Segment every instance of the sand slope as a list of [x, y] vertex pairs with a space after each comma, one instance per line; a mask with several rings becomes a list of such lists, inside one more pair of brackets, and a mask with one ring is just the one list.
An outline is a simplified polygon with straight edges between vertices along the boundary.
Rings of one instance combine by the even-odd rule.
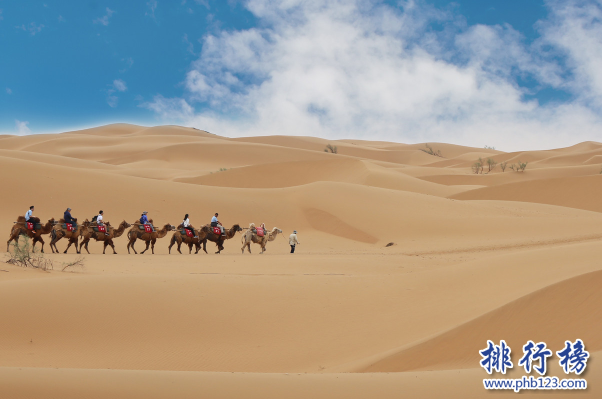
[[[587, 396], [598, 397], [601, 375], [595, 359], [602, 353], [600, 331], [602, 231], [602, 144], [589, 142], [554, 150], [511, 153], [439, 143], [427, 143], [442, 157], [426, 154], [426, 143], [410, 144], [279, 136], [230, 139], [196, 129], [174, 126], [147, 127], [118, 124], [59, 134], [0, 137], [0, 185], [3, 189], [0, 225], [7, 236], [15, 219], [34, 203], [41, 219], [59, 218], [68, 205], [80, 220], [93, 217], [101, 208], [111, 223], [134, 222], [145, 209], [158, 225], [179, 223], [187, 212], [194, 226], [205, 224], [216, 211], [225, 225], [259, 223], [285, 231], [268, 245], [266, 253], [241, 254], [241, 234], [234, 235], [218, 257], [211, 242], [200, 255], [167, 255], [170, 235], [157, 241], [154, 255], [127, 255], [125, 235], [115, 240], [118, 255], [101, 255], [102, 245], [92, 241], [84, 268], [61, 272], [62, 264], [75, 260], [76, 254], [46, 254], [55, 264], [55, 270], [47, 273], [2, 263], [0, 272], [0, 398], [141, 397], [348, 397], [486, 397], [481, 381], [487, 374], [478, 367], [478, 350], [486, 347], [486, 340], [507, 340], [516, 356], [525, 340], [545, 340], [555, 351], [566, 340], [583, 339], [592, 356]], [[470, 167], [478, 157], [504, 162], [529, 161], [526, 172], [501, 171], [499, 167], [487, 174], [474, 175]], [[288, 235], [296, 228], [301, 242], [295, 255], [289, 255]], [[338, 146], [338, 154], [324, 153], [326, 143]], [[559, 375], [557, 363], [550, 371]]]

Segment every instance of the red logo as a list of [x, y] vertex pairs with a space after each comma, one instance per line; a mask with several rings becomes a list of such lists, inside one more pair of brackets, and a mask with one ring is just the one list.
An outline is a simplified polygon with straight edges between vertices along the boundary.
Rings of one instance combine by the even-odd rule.
[[152, 233], [153, 231], [152, 226], [148, 224], [144, 224], [144, 228], [146, 233]]
[[191, 238], [194, 237], [194, 236], [191, 230], [185, 229], [186, 235]]
[[213, 227], [213, 233], [216, 235], [221, 235], [221, 231], [220, 227]]
[[106, 226], [102, 225], [101, 225], [96, 226], [98, 227], [98, 231], [101, 232], [106, 232]]
[[72, 224], [66, 223], [67, 231], [73, 232], [74, 230], [75, 232], [75, 229]]
[[30, 230], [34, 230], [34, 224], [30, 222], [26, 222], [27, 229]]

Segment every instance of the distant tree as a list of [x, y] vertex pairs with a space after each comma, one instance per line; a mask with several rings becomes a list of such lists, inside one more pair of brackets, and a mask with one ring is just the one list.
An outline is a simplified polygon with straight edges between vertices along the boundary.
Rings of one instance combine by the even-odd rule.
[[425, 144], [426, 148], [427, 149], [419, 149], [422, 151], [430, 155], [441, 157], [442, 157], [441, 151], [439, 150], [435, 151], [428, 143]]
[[479, 160], [472, 165], [472, 169], [473, 173], [477, 174], [482, 173], [483, 167], [483, 165]]
[[492, 147], [485, 145], [484, 148], [487, 149], [491, 150], [495, 150], [495, 147], [491, 146]]
[[497, 166], [497, 162], [491, 158], [488, 158], [487, 161], [488, 169], [488, 173], [492, 171]]
[[503, 162], [501, 163], [500, 164], [500, 168], [501, 168], [504, 173], [507, 165], [507, 162]]

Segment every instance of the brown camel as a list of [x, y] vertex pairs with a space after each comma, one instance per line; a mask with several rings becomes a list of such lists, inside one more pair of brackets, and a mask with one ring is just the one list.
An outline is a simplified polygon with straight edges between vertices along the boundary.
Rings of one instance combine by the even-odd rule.
[[[66, 249], [63, 253], [67, 253], [67, 252], [71, 245], [75, 244], [76, 253], [80, 254], [78, 247], [78, 240], [80, 236], [83, 225], [79, 224], [74, 231], [70, 231], [66, 228], [64, 219], [59, 219], [58, 223], [54, 226], [50, 234], [51, 238], [50, 246], [53, 253], [59, 253], [56, 243], [63, 238], [68, 239], [68, 245]], [[73, 218], [74, 222], [77, 222], [77, 219]]]
[[96, 241], [103, 241], [103, 255], [105, 253], [107, 245], [111, 247], [115, 255], [116, 253], [113, 239], [120, 237], [124, 233], [126, 228], [132, 226], [124, 220], [120, 224], [118, 228], [116, 229], [107, 222], [105, 224], [108, 235], [103, 232], [94, 231], [95, 224], [91, 223], [87, 219], [83, 224], [80, 235], [83, 239], [79, 247], [81, 253], [82, 246], [84, 246], [89, 255], [88, 244], [92, 237]]
[[208, 235], [203, 240], [203, 249], [207, 254], [206, 248], [206, 244], [207, 240], [217, 243], [216, 244], [219, 250], [215, 253], [218, 254], [224, 249], [223, 244], [225, 240], [230, 239], [234, 237], [236, 233], [243, 230], [237, 223], [231, 228], [229, 230], [225, 230], [226, 235], [217, 235], [213, 232], [213, 228], [209, 224], [204, 226], [201, 230], [205, 232]]
[[35, 248], [35, 244], [40, 241], [42, 246], [41, 251], [43, 254], [44, 250], [44, 245], [45, 243], [41, 236], [48, 234], [51, 232], [55, 222], [54, 218], [49, 219], [47, 223], [43, 225], [37, 224], [36, 223], [35, 230], [28, 230], [26, 226], [25, 218], [23, 216], [19, 216], [16, 223], [12, 227], [9, 240], [7, 242], [7, 252], [9, 252], [9, 248], [10, 244], [13, 240], [18, 243], [19, 237], [21, 235], [25, 235], [32, 239], [33, 243], [32, 248]]
[[261, 254], [267, 250], [266, 248], [267, 242], [275, 240], [278, 233], [282, 234], [282, 230], [276, 227], [274, 227], [271, 232], [264, 233], [264, 237], [259, 237], [256, 232], [251, 229], [251, 228], [244, 233], [241, 238], [241, 242], [243, 243], [241, 250], [244, 255], [245, 246], [247, 248], [249, 253], [251, 253], [250, 244], [255, 243], [260, 245], [262, 250]]
[[[130, 246], [137, 255], [134, 245], [137, 239], [142, 240], [146, 242], [146, 248], [140, 253], [143, 254], [151, 247], [152, 254], [154, 254], [154, 246], [157, 239], [165, 237], [169, 231], [174, 231], [175, 227], [169, 223], [165, 225], [162, 229], [155, 231], [151, 233], [147, 233], [142, 229], [140, 229], [140, 223], [134, 223], [134, 224], [128, 233], [128, 237], [129, 241], [127, 246], [128, 250], [128, 253], [130, 253]], [[150, 222], [152, 223], [152, 219]]]
[[176, 230], [171, 237], [170, 244], [168, 248], [171, 254], [171, 249], [177, 242], [177, 250], [181, 255], [181, 244], [184, 243], [188, 245], [189, 249], [189, 253], [190, 255], [192, 250], [193, 244], [196, 248], [195, 254], [197, 254], [201, 248], [201, 242], [207, 237], [207, 232], [202, 230], [198, 230], [194, 229], [195, 232], [197, 232], [197, 238], [187, 236], [183, 225], [179, 225]]

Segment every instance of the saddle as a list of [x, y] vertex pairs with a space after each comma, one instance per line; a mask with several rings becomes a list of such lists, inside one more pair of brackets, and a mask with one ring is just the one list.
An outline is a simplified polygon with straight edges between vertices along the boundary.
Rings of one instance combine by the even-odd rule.
[[220, 227], [218, 226], [214, 227], [212, 227], [212, 230], [214, 234], [218, 236], [222, 235], [222, 232]]
[[139, 224], [139, 229], [146, 231], [144, 232], [147, 233], [151, 233], [155, 231], [153, 226], [150, 224]]
[[63, 223], [62, 227], [65, 229], [70, 232], [74, 232], [76, 229], [76, 224], [67, 223]]
[[33, 231], [41, 229], [41, 224], [36, 224], [29, 222], [25, 222], [25, 223], [27, 230]]
[[257, 229], [256, 227], [256, 232], [259, 237], [264, 237], [265, 232], [263, 228], [259, 227]]
[[194, 235], [191, 230], [185, 229], [185, 228], [180, 230], [182, 235], [186, 235], [187, 237], [194, 238]]
[[97, 226], [99, 225], [95, 226], [94, 225], [93, 230], [96, 232], [101, 232], [106, 233], [106, 226]]

